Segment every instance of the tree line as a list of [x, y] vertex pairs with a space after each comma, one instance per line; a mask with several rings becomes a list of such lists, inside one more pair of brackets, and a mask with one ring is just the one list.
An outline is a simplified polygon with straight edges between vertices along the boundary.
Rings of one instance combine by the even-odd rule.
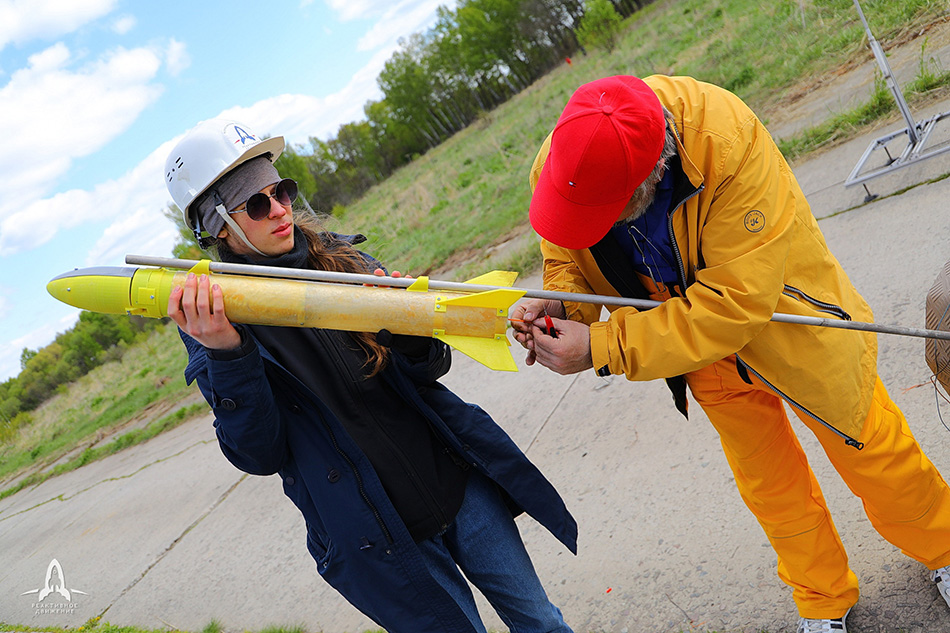
[[341, 125], [335, 137], [325, 140], [311, 138], [309, 149], [288, 147], [276, 164], [281, 173], [295, 178], [314, 211], [331, 214], [358, 199], [366, 190], [388, 177], [397, 169], [471, 124], [479, 115], [503, 103], [579, 50], [593, 46], [612, 49], [622, 19], [653, 0], [459, 0], [456, 10], [439, 7], [435, 25], [427, 31], [400, 40], [400, 47], [387, 62], [376, 80], [384, 98], [364, 104], [365, 120]]
[[52, 343], [38, 350], [23, 349], [20, 359], [21, 372], [17, 376], [0, 383], [0, 441], [5, 440], [15, 429], [30, 422], [30, 412], [58, 391], [63, 386], [74, 381], [105, 362], [118, 359], [130, 345], [145, 338], [150, 331], [162, 324], [162, 320], [133, 316], [105, 314], [82, 311], [76, 324], [68, 331], [58, 334]]

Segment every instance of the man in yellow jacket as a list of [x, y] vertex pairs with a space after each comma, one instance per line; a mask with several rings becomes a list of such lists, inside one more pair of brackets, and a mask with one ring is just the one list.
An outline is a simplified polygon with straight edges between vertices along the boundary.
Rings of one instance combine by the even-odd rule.
[[[791, 587], [800, 616], [799, 631], [845, 630], [844, 618], [858, 599], [858, 584], [817, 483], [783, 409], [784, 400], [817, 437], [842, 478], [863, 501], [872, 525], [889, 541], [928, 567], [940, 593], [950, 605], [950, 489], [920, 448], [877, 376], [875, 334], [770, 322], [775, 312], [872, 322], [872, 312], [829, 250], [797, 180], [761, 122], [741, 100], [723, 89], [685, 77], [652, 76], [645, 79], [617, 75], [586, 84], [574, 93], [532, 166], [530, 220], [542, 240], [544, 289], [652, 299], [663, 302], [653, 309], [613, 308], [608, 321], [598, 321], [601, 305], [532, 300], [520, 304], [513, 316], [527, 320], [515, 336], [528, 350], [528, 359], [564, 375], [594, 368], [599, 375], [624, 374], [631, 380], [667, 379], [677, 407], [685, 414], [687, 385], [719, 433], [742, 498], [759, 521], [777, 554], [779, 577]], [[543, 315], [554, 316], [555, 337], [544, 328]]]

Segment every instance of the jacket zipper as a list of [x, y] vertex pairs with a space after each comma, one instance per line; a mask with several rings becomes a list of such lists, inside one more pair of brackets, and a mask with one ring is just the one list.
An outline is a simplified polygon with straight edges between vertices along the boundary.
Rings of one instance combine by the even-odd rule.
[[771, 390], [791, 406], [800, 412], [812, 419], [821, 424], [834, 433], [845, 440], [846, 445], [851, 446], [859, 450], [863, 449], [864, 444], [844, 433], [803, 406], [791, 398], [764, 378], [761, 374], [751, 367], [736, 354], [736, 360], [747, 372], [751, 372]]
[[379, 511], [366, 492], [362, 478], [355, 464], [348, 455], [339, 445], [332, 429], [321, 415], [321, 420], [329, 435], [335, 449], [338, 453], [346, 462], [354, 474], [356, 479], [360, 496], [368, 506], [373, 514], [378, 524], [382, 530], [389, 545], [393, 544], [394, 540]]
[[[736, 361], [760, 380], [771, 390], [791, 406], [824, 426], [845, 440], [846, 445], [854, 447], [859, 450], [863, 448], [864, 444], [842, 432], [795, 401], [769, 382], [758, 372], [746, 363], [736, 354]], [[672, 247], [679, 269], [683, 291], [687, 288], [684, 263], [673, 231], [672, 218], [675, 211], [679, 209], [690, 199], [698, 194], [705, 188], [702, 184], [674, 207], [668, 215], [667, 225]], [[784, 294], [797, 297], [814, 305], [820, 311], [833, 314], [845, 320], [851, 320], [850, 315], [838, 306], [822, 302], [813, 298], [796, 288], [785, 284], [784, 289]]]
[[808, 295], [799, 289], [785, 283], [783, 293], [788, 296], [810, 304], [818, 311], [832, 314], [846, 321], [852, 321], [851, 316], [839, 306], [823, 302]]
[[685, 203], [703, 191], [705, 187], [704, 184], [700, 184], [696, 189], [683, 199], [668, 213], [667, 222], [668, 233], [671, 241], [671, 248], [677, 263], [681, 286], [684, 296], [687, 285], [685, 267], [678, 245], [675, 234], [673, 229], [672, 218], [676, 210], [682, 208]]

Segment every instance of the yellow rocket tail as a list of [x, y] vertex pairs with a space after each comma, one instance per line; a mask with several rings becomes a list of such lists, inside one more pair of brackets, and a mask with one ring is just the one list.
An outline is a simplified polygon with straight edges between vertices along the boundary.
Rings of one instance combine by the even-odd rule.
[[495, 310], [496, 320], [496, 330], [493, 338], [446, 334], [440, 331], [434, 332], [434, 337], [443, 341], [459, 351], [493, 370], [510, 371], [519, 371], [509, 350], [510, 343], [507, 337], [507, 317], [510, 306], [524, 295], [525, 289], [496, 289], [487, 291], [440, 300], [442, 310], [450, 310], [454, 307], [487, 308]]
[[510, 344], [506, 335], [498, 335], [494, 339], [456, 335], [437, 334], [433, 336], [444, 342], [465, 355], [493, 370], [508, 371], [519, 371], [509, 348]]

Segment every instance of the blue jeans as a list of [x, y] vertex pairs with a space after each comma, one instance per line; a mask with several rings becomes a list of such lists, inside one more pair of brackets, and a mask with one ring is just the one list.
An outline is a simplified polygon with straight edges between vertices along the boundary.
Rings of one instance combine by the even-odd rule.
[[530, 559], [515, 523], [493, 481], [474, 471], [468, 482], [463, 503], [452, 525], [442, 533], [419, 543], [424, 560], [433, 577], [456, 601], [468, 617], [477, 631], [486, 631], [477, 610], [471, 590], [465, 578], [481, 591], [512, 633], [573, 633], [566, 624], [559, 609], [549, 601]]

